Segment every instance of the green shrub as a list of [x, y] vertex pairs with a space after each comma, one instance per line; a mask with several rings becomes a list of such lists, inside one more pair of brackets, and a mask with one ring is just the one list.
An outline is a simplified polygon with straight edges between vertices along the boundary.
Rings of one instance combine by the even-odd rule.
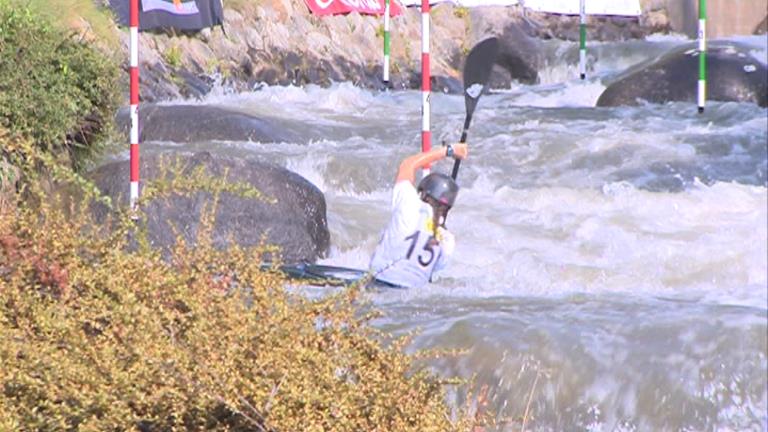
[[[213, 180], [197, 185], [214, 196], [203, 218], [201, 234], [195, 247], [180, 242], [169, 259], [148, 247], [143, 231], [125, 214], [109, 230], [92, 222], [86, 203], [64, 206], [54, 198], [40, 199], [35, 207], [22, 203], [0, 219], [0, 429], [48, 431], [73, 430], [93, 431], [148, 430], [327, 431], [468, 431], [471, 422], [460, 410], [456, 421], [449, 420], [452, 410], [445, 404], [444, 383], [425, 368], [415, 368], [414, 358], [403, 353], [404, 340], [391, 340], [368, 325], [371, 314], [361, 314], [358, 288], [353, 288], [319, 299], [310, 299], [284, 289], [284, 275], [259, 266], [262, 248], [215, 250], [209, 237], [218, 194], [239, 190]], [[159, 199], [179, 192], [172, 182], [145, 186], [143, 200]], [[34, 154], [27, 144], [0, 134], [0, 139], [12, 156]], [[34, 175], [32, 167], [52, 161], [26, 156], [14, 161]], [[30, 194], [43, 194], [33, 181], [27, 185]], [[94, 191], [86, 189], [82, 194], [95, 200]], [[69, 208], [69, 216], [56, 209]]]
[[163, 52], [163, 56], [169, 66], [173, 68], [177, 69], [182, 66], [182, 53], [180, 48], [175, 43], [169, 47]]
[[0, 2], [0, 126], [33, 140], [38, 150], [54, 153], [69, 152], [76, 167], [81, 167], [100, 151], [103, 138], [108, 131], [116, 108], [119, 71], [115, 62], [84, 43], [75, 39], [20, 2], [4, 0]]

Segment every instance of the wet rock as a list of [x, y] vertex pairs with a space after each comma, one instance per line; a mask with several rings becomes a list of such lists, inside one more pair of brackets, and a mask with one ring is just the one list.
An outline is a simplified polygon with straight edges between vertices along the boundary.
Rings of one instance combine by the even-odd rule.
[[[233, 241], [242, 246], [257, 246], [263, 241], [280, 247], [283, 260], [288, 263], [307, 261], [313, 262], [327, 254], [331, 237], [327, 226], [325, 198], [319, 189], [299, 175], [273, 164], [252, 160], [225, 158], [205, 152], [189, 156], [177, 154], [164, 156], [156, 155], [142, 155], [140, 170], [143, 183], [166, 174], [166, 168], [174, 161], [181, 161], [185, 173], [203, 165], [208, 174], [214, 177], [226, 176], [231, 182], [244, 182], [259, 190], [269, 201], [256, 198], [246, 198], [223, 192], [219, 198], [212, 238], [215, 247], [224, 248]], [[188, 244], [195, 244], [200, 226], [200, 219], [203, 209], [211, 203], [212, 197], [209, 192], [199, 192], [188, 195], [174, 195], [144, 203], [143, 208], [150, 244], [167, 252], [175, 243], [178, 234]], [[88, 174], [101, 191], [121, 207], [126, 207], [129, 191], [129, 162], [112, 162]], [[97, 219], [104, 221], [109, 211], [104, 207], [98, 206], [93, 209]]]
[[239, 70], [243, 77], [246, 79], [252, 78], [254, 74], [254, 69], [255, 67], [250, 57], [246, 57], [240, 62]]
[[[219, 140], [270, 142], [295, 142], [299, 136], [292, 131], [290, 127], [275, 120], [254, 117], [247, 114], [206, 105], [140, 105], [140, 141], [158, 141], [189, 142]], [[124, 108], [118, 113], [117, 122], [123, 132], [127, 133], [130, 127], [128, 110]]]
[[291, 84], [296, 85], [301, 85], [298, 80], [303, 65], [301, 57], [297, 54], [293, 52], [289, 52], [283, 57], [282, 68], [284, 74], [283, 78], [280, 82], [281, 85], [287, 85]]
[[[672, 101], [697, 102], [699, 55], [695, 42], [677, 48], [652, 61], [642, 64], [627, 71], [610, 84], [598, 99], [597, 106], [638, 105], [642, 100], [654, 103], [664, 103]], [[713, 41], [709, 43], [707, 57], [707, 100], [751, 102], [766, 107], [768, 95], [767, 71], [766, 66], [750, 55], [750, 47], [735, 42], [723, 41]]]
[[538, 71], [543, 63], [542, 52], [539, 41], [533, 39], [527, 35], [524, 25], [514, 23], [505, 27], [503, 32], [499, 35], [499, 48], [495, 67], [492, 72], [489, 85], [493, 88], [508, 88], [512, 81], [528, 84], [535, 84], [539, 81]]
[[278, 84], [279, 72], [275, 68], [269, 67], [265, 67], [257, 72], [255, 75], [255, 81], [269, 85], [274, 85]]
[[[159, 62], [151, 64], [145, 62], [140, 69], [141, 86], [139, 90], [140, 100], [144, 102], [155, 102], [182, 98], [199, 99], [209, 93], [213, 86], [213, 82], [211, 78], [182, 67], [178, 68], [172, 68]], [[200, 65], [195, 65], [198, 70]]]
[[[438, 92], [450, 94], [463, 94], [463, 83], [456, 78], [439, 75], [430, 77], [430, 86], [432, 92]], [[407, 86], [412, 89], [421, 89], [422, 81], [422, 74], [413, 72]]]
[[455, 78], [442, 75], [432, 77], [431, 83], [431, 87], [434, 92], [440, 92], [450, 94], [463, 94], [463, 82]]
[[321, 60], [315, 65], [310, 67], [306, 72], [306, 81], [325, 87], [330, 86], [333, 80], [334, 75], [333, 66], [326, 60]]
[[139, 91], [140, 100], [143, 102], [153, 102], [165, 100], [177, 99], [182, 96], [177, 87], [170, 78], [170, 70], [161, 63], [154, 64], [144, 64], [140, 68], [140, 75], [141, 85]]
[[174, 70], [173, 75], [176, 81], [181, 80], [181, 84], [179, 88], [179, 92], [184, 98], [191, 99], [200, 99], [212, 90], [212, 83], [210, 79], [203, 79], [188, 70], [182, 69]]

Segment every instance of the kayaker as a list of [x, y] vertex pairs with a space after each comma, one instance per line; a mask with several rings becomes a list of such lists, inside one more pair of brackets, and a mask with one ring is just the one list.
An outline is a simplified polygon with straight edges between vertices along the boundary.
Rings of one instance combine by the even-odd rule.
[[412, 288], [420, 287], [431, 281], [433, 273], [444, 268], [455, 247], [455, 237], [445, 227], [446, 216], [456, 200], [459, 189], [457, 184], [450, 176], [440, 173], [432, 173], [425, 176], [415, 188], [416, 171], [445, 158], [465, 159], [469, 151], [466, 144], [455, 144], [436, 148], [406, 157], [399, 166], [392, 197], [392, 217], [377, 246], [370, 263], [370, 271], [377, 280], [397, 287]]

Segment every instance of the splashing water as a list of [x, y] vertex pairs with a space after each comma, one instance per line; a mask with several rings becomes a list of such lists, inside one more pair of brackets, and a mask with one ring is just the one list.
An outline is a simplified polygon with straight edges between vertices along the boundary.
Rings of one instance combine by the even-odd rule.
[[[466, 348], [468, 355], [436, 361], [432, 367], [443, 374], [477, 378], [491, 387], [491, 401], [502, 430], [518, 430], [527, 407], [531, 413], [526, 426], [534, 430], [756, 430], [767, 430], [768, 192], [766, 109], [748, 104], [712, 102], [701, 116], [692, 104], [677, 103], [596, 109], [593, 104], [604, 88], [600, 79], [679, 42], [672, 37], [592, 46], [598, 57], [591, 78], [582, 83], [568, 64], [545, 71], [543, 85], [518, 87], [482, 97], [469, 132], [470, 154], [457, 178], [463, 189], [447, 223], [459, 240], [453, 262], [435, 283], [423, 289], [370, 294], [374, 302], [386, 315], [375, 324], [395, 334], [420, 329], [412, 348]], [[332, 248], [326, 264], [365, 268], [389, 214], [390, 193], [399, 160], [419, 149], [421, 95], [415, 91], [375, 93], [343, 83], [328, 88], [266, 87], [256, 92], [234, 95], [218, 94], [200, 102], [314, 127], [325, 127], [322, 140], [308, 133], [306, 139], [288, 143], [146, 143], [147, 152], [181, 148], [268, 159], [301, 174], [326, 194]], [[433, 145], [458, 139], [464, 119], [464, 96], [432, 95]], [[552, 56], [568, 56], [573, 46], [552, 47]], [[766, 53], [764, 43], [749, 39], [759, 56]], [[449, 172], [451, 163], [436, 164], [436, 171]], [[453, 391], [450, 396], [458, 405], [464, 396]]]

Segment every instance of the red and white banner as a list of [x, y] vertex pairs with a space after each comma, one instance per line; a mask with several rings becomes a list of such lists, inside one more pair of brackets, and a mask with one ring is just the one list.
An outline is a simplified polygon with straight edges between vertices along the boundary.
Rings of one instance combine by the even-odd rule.
[[[384, 0], [304, 0], [313, 14], [323, 16], [329, 15], [346, 14], [353, 12], [370, 15], [383, 15], [385, 12], [385, 7]], [[392, 0], [390, 6], [390, 16], [397, 16], [402, 13], [400, 5], [397, 0]]]

